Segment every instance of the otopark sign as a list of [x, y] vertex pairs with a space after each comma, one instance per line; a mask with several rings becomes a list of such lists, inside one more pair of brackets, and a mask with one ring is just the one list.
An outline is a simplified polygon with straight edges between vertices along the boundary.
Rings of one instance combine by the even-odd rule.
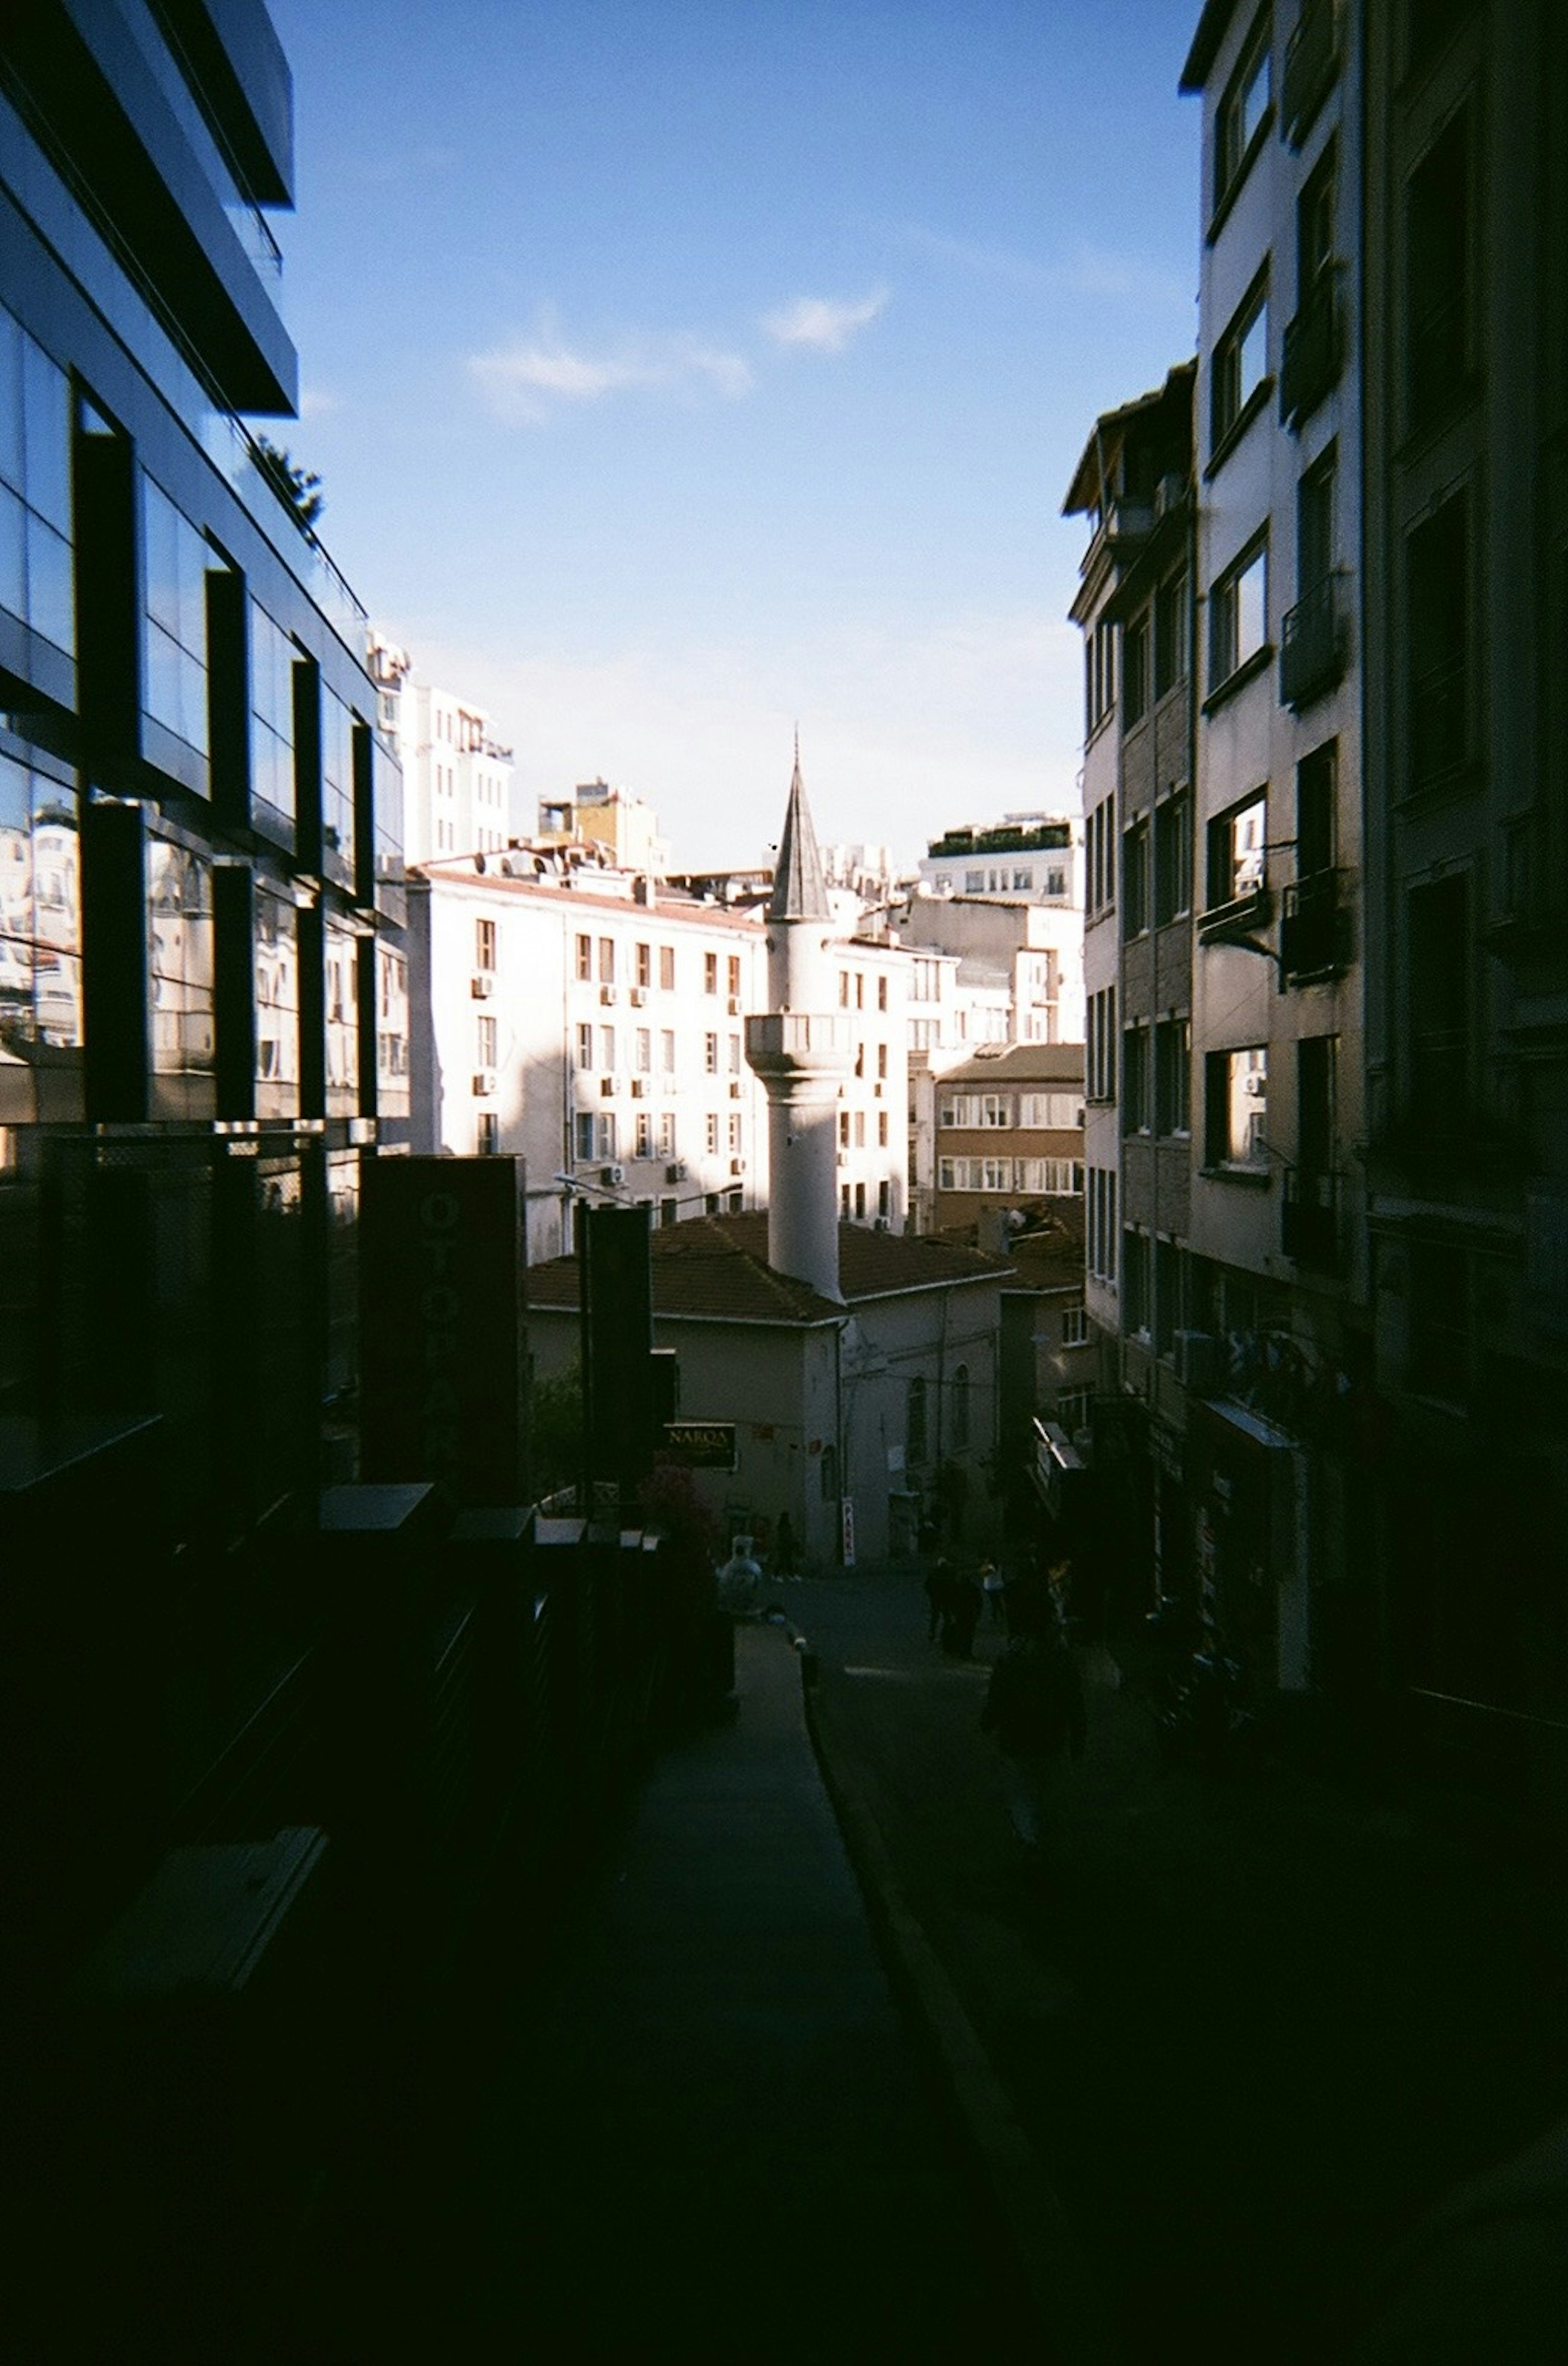
[[684, 1468], [720, 1470], [733, 1473], [737, 1468], [737, 1425], [731, 1422], [697, 1420], [676, 1420], [663, 1425], [664, 1452], [667, 1459]]

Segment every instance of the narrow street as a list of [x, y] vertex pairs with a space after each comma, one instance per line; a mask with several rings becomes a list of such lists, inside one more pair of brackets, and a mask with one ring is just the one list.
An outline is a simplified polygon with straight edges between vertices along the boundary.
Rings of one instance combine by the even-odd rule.
[[1220, 1780], [1161, 1759], [1148, 1703], [1122, 1686], [1110, 1654], [1086, 1655], [1089, 1748], [1066, 1786], [1046, 1878], [1033, 1883], [1014, 1861], [995, 1752], [977, 1723], [999, 1634], [982, 1627], [972, 1665], [948, 1660], [930, 1642], [918, 1575], [858, 1575], [782, 1589], [820, 1660], [816, 1724], [829, 1778], [874, 1818], [897, 1888], [928, 1940], [1058, 2193], [1129, 2359], [1198, 2353], [1213, 2360], [1320, 2359], [1338, 2355], [1360, 2279], [1409, 2222], [1460, 2179], [1520, 2148], [1568, 2109], [1562, 1922], [1543, 1898], [1405, 1814], [1280, 1768]]

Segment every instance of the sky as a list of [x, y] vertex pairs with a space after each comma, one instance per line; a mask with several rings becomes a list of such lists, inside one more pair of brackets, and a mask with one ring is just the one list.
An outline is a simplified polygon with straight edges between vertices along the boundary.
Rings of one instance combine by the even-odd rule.
[[1077, 810], [1082, 712], [1079, 637], [1066, 618], [1086, 535], [1060, 505], [1096, 414], [1154, 385], [1194, 347], [1199, 262], [1198, 108], [1176, 91], [1198, 0], [268, 0], [295, 77], [298, 211], [273, 220], [285, 255], [284, 313], [300, 355], [301, 417], [270, 432], [324, 480], [324, 542], [379, 626], [429, 679], [487, 708], [515, 755], [513, 828], [532, 828], [538, 798], [603, 776], [656, 806], [677, 868], [755, 862], [777, 832], [798, 723], [804, 774], [821, 838], [887, 844], [905, 866], [944, 828], [1020, 810]]

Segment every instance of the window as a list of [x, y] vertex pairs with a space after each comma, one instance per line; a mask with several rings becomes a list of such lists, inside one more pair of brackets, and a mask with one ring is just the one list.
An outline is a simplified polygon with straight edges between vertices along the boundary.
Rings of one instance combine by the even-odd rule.
[[923, 1467], [929, 1459], [928, 1417], [928, 1391], [926, 1379], [918, 1376], [908, 1383], [906, 1416], [906, 1461], [908, 1468]]
[[658, 1155], [663, 1158], [673, 1159], [676, 1155], [676, 1130], [674, 1115], [670, 1110], [659, 1113], [657, 1123]]
[[1184, 1018], [1157, 1022], [1155, 1031], [1155, 1064], [1156, 1132], [1162, 1136], [1186, 1133], [1190, 1127], [1190, 1020]]
[[1412, 1241], [1408, 1259], [1408, 1375], [1410, 1387], [1418, 1392], [1451, 1403], [1462, 1403], [1470, 1392], [1471, 1378], [1470, 1256], [1446, 1244]]
[[719, 1149], [719, 1120], [716, 1112], [708, 1112], [705, 1121], [705, 1146], [708, 1155], [716, 1155]]
[[[258, 891], [254, 902], [253, 976], [256, 1031], [256, 1091], [254, 1113], [258, 1118], [288, 1118], [299, 1114], [298, 911], [291, 899]], [[384, 953], [380, 1015], [389, 1036], [400, 1039], [401, 1074], [406, 1080], [407, 1026], [406, 963]], [[386, 1064], [398, 1073], [396, 1062]]]
[[739, 998], [741, 992], [741, 962], [739, 956], [730, 955], [728, 959], [727, 970], [728, 979], [728, 993], [731, 998]]
[[888, 1145], [889, 1134], [887, 1114], [886, 1110], [878, 1111], [877, 1123], [877, 1140], [878, 1147], [885, 1148]]
[[1180, 1325], [1182, 1256], [1177, 1244], [1168, 1238], [1156, 1236], [1153, 1245], [1153, 1275], [1154, 1288], [1153, 1335], [1156, 1354], [1168, 1355], [1173, 1351], [1175, 1332]]
[[1147, 1132], [1150, 1121], [1149, 1085], [1149, 1028], [1143, 1023], [1127, 1028], [1123, 1032], [1122, 1107], [1123, 1132]]
[[580, 1161], [591, 1161], [594, 1155], [596, 1119], [592, 1113], [581, 1112], [574, 1119], [574, 1157]]
[[743, 1121], [739, 1113], [731, 1113], [728, 1121], [728, 1145], [731, 1155], [739, 1154], [743, 1146]]
[[349, 709], [323, 682], [321, 687], [321, 843], [323, 869], [337, 884], [352, 888], [355, 876], [355, 792], [353, 753], [354, 721]]
[[578, 934], [575, 938], [575, 976], [581, 982], [591, 982], [592, 975], [592, 950], [591, 938], [585, 934]]
[[1147, 708], [1149, 679], [1149, 619], [1146, 610], [1125, 627], [1122, 647], [1122, 715], [1124, 727], [1130, 727], [1141, 720]]
[[705, 1072], [710, 1075], [716, 1075], [719, 1070], [719, 1038], [716, 1032], [705, 1033], [704, 1043]]
[[358, 1047], [357, 943], [352, 934], [329, 923], [325, 927], [325, 1052], [326, 1114], [353, 1115], [358, 1110]]
[[729, 1073], [732, 1076], [740, 1075], [742, 1065], [742, 1042], [739, 1035], [732, 1033], [728, 1037], [728, 1061]]
[[599, 1029], [600, 1066], [606, 1073], [613, 1073], [616, 1065], [616, 1034], [614, 1026], [604, 1026]]
[[1213, 207], [1216, 211], [1232, 192], [1259, 141], [1270, 101], [1270, 23], [1266, 10], [1250, 33], [1236, 68], [1217, 108], [1215, 123]]
[[1410, 178], [1406, 205], [1406, 407], [1412, 430], [1427, 425], [1462, 399], [1468, 388], [1472, 355], [1472, 143], [1469, 107], [1458, 108]]
[[1190, 793], [1183, 787], [1157, 806], [1155, 816], [1155, 918], [1157, 925], [1164, 925], [1190, 909], [1192, 881], [1192, 807]]
[[676, 1040], [673, 1031], [660, 1031], [660, 1065], [662, 1073], [667, 1076], [673, 1076], [676, 1069]]
[[1088, 1098], [1096, 1102], [1114, 1101], [1116, 1094], [1116, 988], [1111, 986], [1089, 997], [1089, 1040], [1088, 1046]]
[[1333, 867], [1336, 858], [1337, 741], [1331, 740], [1313, 751], [1298, 764], [1296, 772], [1297, 822], [1296, 865], [1298, 878], [1306, 878]]
[[615, 944], [613, 939], [602, 937], [598, 941], [598, 975], [601, 984], [613, 984], [615, 977]]
[[878, 1216], [886, 1222], [891, 1215], [891, 1185], [888, 1178], [883, 1177], [878, 1184]]
[[1461, 488], [1448, 498], [1408, 538], [1406, 560], [1408, 617], [1406, 692], [1411, 785], [1418, 787], [1462, 766], [1468, 755], [1472, 627], [1467, 490]]
[[1465, 1127], [1470, 1082], [1472, 1008], [1469, 880], [1462, 872], [1410, 889], [1408, 904], [1408, 1077], [1412, 1118], [1427, 1136], [1451, 1137]]
[[1118, 1177], [1113, 1169], [1090, 1168], [1088, 1175], [1087, 1212], [1087, 1269], [1095, 1279], [1109, 1285], [1117, 1282], [1118, 1214]]
[[638, 942], [634, 947], [635, 982], [638, 987], [646, 990], [650, 986], [652, 975], [651, 946], [645, 942]]
[[853, 1188], [853, 1214], [856, 1221], [863, 1221], [867, 1211], [867, 1198], [866, 1186], [863, 1181], [857, 1181]]
[[1131, 1335], [1146, 1335], [1151, 1328], [1152, 1291], [1150, 1245], [1148, 1234], [1131, 1228], [1124, 1233], [1122, 1247], [1122, 1297], [1125, 1330]]
[[476, 1021], [476, 1059], [478, 1067], [483, 1070], [493, 1070], [497, 1064], [497, 1022], [493, 1016], [480, 1015]]
[[673, 990], [675, 984], [675, 951], [671, 945], [661, 945], [659, 950], [660, 988], [665, 991]]
[[970, 894], [984, 893], [986, 884], [986, 874], [982, 869], [965, 872], [965, 892]]
[[1012, 1123], [1012, 1103], [1010, 1096], [993, 1093], [978, 1095], [977, 1122], [984, 1128], [1010, 1128]]
[[865, 1114], [863, 1110], [857, 1110], [852, 1114], [852, 1146], [857, 1149], [864, 1149], [866, 1141]]
[[634, 1156], [643, 1160], [652, 1155], [653, 1138], [651, 1114], [644, 1110], [636, 1113], [634, 1124]]
[[1268, 282], [1266, 268], [1255, 282], [1215, 346], [1211, 389], [1211, 451], [1216, 456], [1262, 398], [1268, 379], [1269, 359]]
[[840, 1149], [849, 1150], [851, 1139], [851, 1124], [850, 1112], [846, 1110], [841, 1110], [839, 1114], [839, 1145]]
[[496, 965], [496, 925], [493, 919], [481, 919], [475, 922], [475, 967], [480, 972], [493, 972]]
[[1297, 489], [1297, 601], [1305, 601], [1331, 575], [1334, 560], [1334, 526], [1336, 450], [1332, 447], [1300, 479]]
[[706, 994], [716, 995], [718, 991], [718, 955], [714, 952], [706, 952], [704, 955], [704, 990]]
[[1184, 569], [1169, 578], [1157, 593], [1155, 605], [1155, 656], [1154, 692], [1157, 700], [1188, 677], [1190, 661], [1189, 644], [1190, 579]]
[[1014, 1160], [1013, 1188], [1027, 1194], [1061, 1197], [1075, 1196], [1082, 1189], [1082, 1169], [1070, 1160], [1058, 1158], [1031, 1158]]
[[1335, 255], [1337, 152], [1332, 141], [1303, 187], [1297, 201], [1296, 235], [1297, 309], [1304, 310], [1320, 284], [1331, 271]]
[[[1086, 738], [1091, 738], [1114, 707], [1116, 694], [1115, 625], [1109, 622], [1100, 622], [1085, 639], [1086, 681]], [[975, 874], [983, 885], [983, 874]]]
[[492, 1110], [479, 1112], [476, 1121], [476, 1151], [479, 1155], [494, 1155], [500, 1152], [500, 1114]]
[[1088, 1317], [1086, 1308], [1080, 1303], [1064, 1310], [1062, 1326], [1062, 1345], [1066, 1349], [1088, 1344]]
[[1208, 832], [1208, 906], [1213, 911], [1261, 894], [1266, 883], [1267, 793], [1261, 789], [1235, 808], [1210, 822]]
[[0, 604], [63, 653], [72, 656], [75, 647], [72, 540], [71, 441], [72, 399], [67, 377], [4, 308], [0, 308]]
[[1305, 1176], [1325, 1176], [1335, 1167], [1337, 1038], [1331, 1035], [1302, 1038], [1298, 1044], [1298, 1110], [1297, 1166]]
[[251, 787], [253, 803], [290, 827], [296, 813], [293, 679], [298, 649], [265, 611], [253, 600], [250, 608]]
[[[408, 964], [406, 957], [380, 945], [376, 948], [377, 1000], [376, 1071], [377, 1115], [381, 1116], [408, 1115], [410, 1107], [410, 1093]], [[263, 1110], [258, 1083], [257, 1115], [269, 1113]], [[258, 905], [273, 899], [258, 896]], [[258, 1053], [261, 1038], [258, 1025]]]
[[635, 1063], [637, 1073], [645, 1077], [650, 1075], [652, 1070], [652, 1031], [645, 1027], [639, 1027], [635, 1031], [634, 1042]]
[[142, 707], [149, 717], [201, 755], [209, 752], [206, 576], [217, 559], [200, 533], [150, 478], [142, 476], [142, 522], [145, 573]]
[[576, 1065], [580, 1072], [591, 1071], [593, 1067], [594, 1029], [590, 1023], [580, 1023], [576, 1030]]
[[1212, 695], [1268, 647], [1268, 546], [1265, 539], [1254, 546], [1215, 581], [1210, 596], [1210, 687]]
[[1149, 831], [1147, 820], [1141, 820], [1122, 833], [1122, 930], [1124, 938], [1130, 939], [1146, 930], [1149, 921]]
[[1114, 797], [1105, 797], [1089, 815], [1088, 839], [1090, 908], [1097, 911], [1114, 906], [1116, 898]]
[[886, 1042], [880, 1042], [876, 1048], [876, 1074], [879, 1080], [886, 1081], [888, 1075], [888, 1047]]
[[879, 1012], [886, 1012], [888, 1008], [888, 981], [886, 975], [878, 975], [877, 985], [876, 1007]]
[[1205, 1065], [1205, 1164], [1211, 1167], [1235, 1166], [1260, 1168], [1266, 1165], [1267, 1080], [1269, 1053], [1263, 1046], [1207, 1054]]
[[1076, 1131], [1081, 1124], [1081, 1102], [1077, 1093], [1051, 1091], [1021, 1095], [1019, 1109], [1019, 1123], [1021, 1128], [1058, 1131]]

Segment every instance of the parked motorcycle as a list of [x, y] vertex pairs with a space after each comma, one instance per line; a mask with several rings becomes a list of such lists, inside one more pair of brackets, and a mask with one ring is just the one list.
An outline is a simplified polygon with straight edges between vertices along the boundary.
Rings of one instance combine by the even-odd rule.
[[1220, 1771], [1249, 1760], [1257, 1734], [1257, 1719], [1248, 1701], [1246, 1673], [1240, 1663], [1224, 1652], [1212, 1635], [1168, 1676], [1156, 1697], [1155, 1710], [1160, 1750], [1166, 1757]]

